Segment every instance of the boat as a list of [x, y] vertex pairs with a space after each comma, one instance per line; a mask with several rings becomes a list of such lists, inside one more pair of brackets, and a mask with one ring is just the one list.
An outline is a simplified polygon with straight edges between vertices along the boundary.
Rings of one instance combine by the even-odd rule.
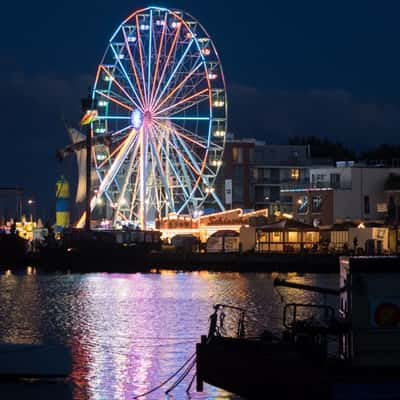
[[28, 241], [20, 237], [15, 233], [14, 234], [8, 233], [0, 232], [0, 267], [23, 265], [27, 257], [28, 245]]
[[[246, 336], [246, 320], [247, 310], [222, 304], [215, 305], [207, 335], [203, 335], [196, 347], [196, 368], [197, 390], [202, 392], [204, 382], [246, 398], [260, 398], [271, 396], [281, 399], [399, 399], [400, 392], [400, 257], [341, 257], [340, 262], [340, 286], [338, 290], [299, 284], [277, 279], [275, 284], [337, 296], [338, 305], [336, 309], [326, 304], [286, 304], [283, 310], [283, 328], [281, 334], [277, 335], [265, 330], [255, 337]], [[235, 334], [227, 335], [227, 312], [235, 312], [237, 316]]]

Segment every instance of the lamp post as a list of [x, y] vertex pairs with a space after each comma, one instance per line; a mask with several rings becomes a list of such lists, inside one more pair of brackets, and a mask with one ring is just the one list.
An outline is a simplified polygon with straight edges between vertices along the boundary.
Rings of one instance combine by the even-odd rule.
[[33, 220], [32, 211], [32, 207], [34, 203], [35, 202], [31, 199], [30, 198], [27, 202], [29, 206], [30, 214], [30, 221], [32, 224]]

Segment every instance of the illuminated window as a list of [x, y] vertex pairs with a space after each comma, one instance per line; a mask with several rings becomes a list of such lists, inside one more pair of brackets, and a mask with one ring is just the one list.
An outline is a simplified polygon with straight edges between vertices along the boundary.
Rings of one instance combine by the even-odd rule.
[[232, 159], [234, 162], [241, 163], [243, 162], [243, 149], [239, 147], [233, 147], [232, 150]]
[[288, 242], [298, 242], [298, 233], [296, 232], [288, 232]]
[[291, 169], [291, 179], [294, 180], [299, 180], [300, 178], [300, 169], [296, 168], [292, 168], [294, 169]]

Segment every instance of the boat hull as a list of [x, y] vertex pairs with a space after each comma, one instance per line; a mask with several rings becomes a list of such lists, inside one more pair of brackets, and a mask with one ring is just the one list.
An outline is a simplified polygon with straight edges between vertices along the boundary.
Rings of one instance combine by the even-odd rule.
[[[255, 398], [259, 399], [261, 394], [270, 394], [275, 393], [281, 399], [291, 398], [302, 399], [339, 399], [345, 393], [354, 391], [355, 383], [360, 388], [371, 384], [375, 385], [375, 391], [382, 390], [386, 398], [397, 398], [400, 386], [400, 367], [382, 368], [369, 367], [357, 368], [342, 362], [327, 363], [317, 349], [300, 349], [290, 343], [274, 343], [241, 339], [218, 338], [208, 343], [203, 342], [197, 345], [197, 389], [201, 391], [203, 382], [213, 385], [246, 398]], [[393, 393], [393, 397], [388, 392], [388, 387]]]

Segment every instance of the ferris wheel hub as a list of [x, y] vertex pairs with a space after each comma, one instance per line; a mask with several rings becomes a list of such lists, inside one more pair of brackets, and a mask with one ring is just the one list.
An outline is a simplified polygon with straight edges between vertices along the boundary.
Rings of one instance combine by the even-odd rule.
[[151, 111], [150, 110], [146, 110], [144, 114], [143, 119], [144, 124], [148, 126], [152, 124], [153, 116]]

